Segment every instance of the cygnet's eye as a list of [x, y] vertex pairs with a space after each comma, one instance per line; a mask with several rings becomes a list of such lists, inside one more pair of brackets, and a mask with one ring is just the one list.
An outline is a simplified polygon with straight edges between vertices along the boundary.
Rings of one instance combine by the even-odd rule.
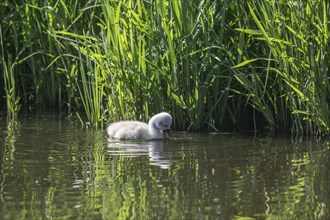
[[162, 122], [161, 122], [158, 124], [162, 127], [168, 128], [168, 125]]

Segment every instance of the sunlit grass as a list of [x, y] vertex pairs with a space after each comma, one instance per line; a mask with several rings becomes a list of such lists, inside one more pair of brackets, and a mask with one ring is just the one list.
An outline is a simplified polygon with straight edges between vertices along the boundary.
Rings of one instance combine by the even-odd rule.
[[[290, 2], [284, 3], [273, 3], [251, 2], [248, 7], [253, 19], [248, 26], [243, 26], [236, 30], [246, 35], [251, 43], [244, 43], [247, 51], [252, 44], [263, 45], [262, 50], [252, 50], [255, 55], [251, 58], [247, 57], [243, 62], [235, 66], [239, 71], [235, 76], [247, 91], [246, 95], [252, 103], [263, 115], [273, 129], [291, 127], [293, 132], [303, 132], [311, 134], [321, 133], [329, 130], [328, 104], [327, 100], [329, 96], [327, 76], [329, 57], [326, 51], [329, 49], [328, 42], [328, 28], [327, 13], [328, 7], [325, 2], [306, 2]], [[248, 68], [242, 70], [243, 66]]]
[[[169, 111], [174, 117], [174, 128], [182, 130], [211, 130], [220, 131], [226, 128], [241, 128], [241, 124], [248, 124], [247, 128], [258, 130], [267, 128], [274, 131], [282, 130], [315, 135], [328, 133], [330, 124], [329, 105], [330, 86], [328, 81], [329, 61], [328, 25], [329, 3], [322, 1], [246, 1], [236, 2], [224, 0], [187, 1], [101, 0], [92, 2], [84, 1], [67, 2], [51, 1], [30, 1], [20, 5], [7, 2], [1, 4], [2, 28], [2, 72], [6, 73], [3, 78], [8, 93], [13, 88], [6, 105], [9, 112], [17, 112], [19, 104], [31, 108], [50, 108], [67, 109], [69, 113], [76, 112], [79, 118], [96, 128], [102, 127], [110, 121], [125, 119], [146, 120], [159, 111]], [[11, 51], [11, 56], [6, 55], [6, 51]]]

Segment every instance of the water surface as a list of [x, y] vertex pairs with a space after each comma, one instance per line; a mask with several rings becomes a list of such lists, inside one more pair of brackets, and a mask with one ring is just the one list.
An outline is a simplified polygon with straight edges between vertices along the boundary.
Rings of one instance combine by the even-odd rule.
[[44, 115], [19, 118], [19, 125], [8, 129], [4, 117], [0, 121], [1, 158], [0, 165], [0, 219], [186, 219], [329, 219], [330, 200], [329, 149], [328, 141], [317, 142], [313, 141], [294, 141], [290, 138], [259, 136], [236, 134], [195, 134], [180, 132], [175, 132], [169, 139], [161, 141], [108, 141], [105, 131], [95, 131], [81, 128], [63, 117], [54, 115]]

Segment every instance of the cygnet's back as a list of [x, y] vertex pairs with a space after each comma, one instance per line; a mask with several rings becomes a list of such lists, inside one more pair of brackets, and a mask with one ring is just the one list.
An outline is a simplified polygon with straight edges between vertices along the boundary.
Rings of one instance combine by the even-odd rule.
[[129, 139], [133, 140], [144, 139], [148, 139], [149, 135], [148, 130], [148, 124], [142, 122], [134, 121], [120, 121], [122, 122], [117, 122], [113, 123], [108, 126], [107, 131], [110, 137], [118, 139], [124, 139], [129, 140]]
[[107, 131], [108, 135], [112, 138], [118, 139], [135, 140], [159, 139], [163, 139], [163, 130], [169, 130], [172, 122], [172, 118], [167, 112], [163, 112], [154, 116], [150, 119], [149, 124], [143, 122], [135, 121], [122, 121], [113, 123], [108, 126]]

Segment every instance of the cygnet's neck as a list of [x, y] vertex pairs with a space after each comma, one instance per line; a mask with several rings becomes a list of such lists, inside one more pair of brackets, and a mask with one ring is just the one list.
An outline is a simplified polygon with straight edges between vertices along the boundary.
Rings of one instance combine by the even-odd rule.
[[158, 128], [157, 128], [155, 123], [153, 119], [154, 118], [151, 118], [148, 124], [148, 128], [150, 136], [150, 139], [162, 139], [163, 137], [163, 131], [162, 131]]

